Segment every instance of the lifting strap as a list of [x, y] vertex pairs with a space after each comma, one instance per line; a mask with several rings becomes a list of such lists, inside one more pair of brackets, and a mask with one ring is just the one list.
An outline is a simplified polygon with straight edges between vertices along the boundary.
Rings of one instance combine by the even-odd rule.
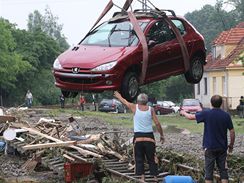
[[106, 6], [102, 13], [97, 20], [90, 30], [89, 33], [97, 24], [107, 13], [113, 6], [114, 5], [112, 0], [110, 0], [108, 4]]
[[132, 12], [128, 12], [128, 14], [129, 18], [138, 37], [142, 46], [143, 52], [142, 70], [140, 77], [140, 84], [143, 84], [146, 76], [146, 73], [148, 65], [148, 47], [147, 43], [146, 38], [142, 30], [139, 25], [137, 20], [135, 16]]
[[123, 10], [127, 11], [133, 1], [134, 0], [126, 0], [126, 1], [123, 7], [122, 12]]
[[164, 17], [164, 18], [167, 24], [170, 25], [173, 31], [174, 32], [179, 43], [181, 48], [181, 52], [183, 57], [185, 72], [189, 70], [190, 67], [189, 56], [187, 48], [182, 36], [181, 35], [178, 29], [172, 21], [166, 14]]

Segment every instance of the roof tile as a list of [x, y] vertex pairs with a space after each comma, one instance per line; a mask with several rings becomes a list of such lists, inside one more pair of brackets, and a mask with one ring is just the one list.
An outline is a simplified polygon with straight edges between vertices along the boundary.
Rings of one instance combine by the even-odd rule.
[[[220, 57], [213, 59], [213, 57], [211, 53], [207, 55], [207, 63], [204, 68], [207, 72], [209, 70], [222, 69], [228, 67], [240, 54], [244, 52], [244, 35], [242, 39], [239, 43], [235, 49], [224, 59], [220, 59]], [[231, 66], [235, 66], [234, 64]]]
[[213, 45], [230, 44], [235, 44], [239, 43], [244, 36], [244, 22], [240, 22], [242, 23], [239, 23], [236, 27], [231, 29], [227, 31], [225, 31], [221, 33], [220, 34], [213, 42]]

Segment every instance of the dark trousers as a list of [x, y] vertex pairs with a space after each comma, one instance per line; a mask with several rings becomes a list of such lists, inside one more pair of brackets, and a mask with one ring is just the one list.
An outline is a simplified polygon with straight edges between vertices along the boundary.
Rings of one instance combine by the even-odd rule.
[[221, 179], [228, 179], [228, 174], [227, 170], [225, 166], [227, 155], [227, 151], [222, 149], [207, 149], [205, 152], [205, 180], [213, 180], [213, 174], [215, 163], [215, 161], [220, 172], [220, 175]]
[[146, 141], [141, 141], [137, 142], [135, 139], [138, 138], [138, 139], [141, 137], [149, 137], [153, 139], [154, 141], [153, 133], [147, 134], [146, 135], [139, 133], [141, 134], [135, 134], [134, 145], [135, 161], [135, 174], [137, 175], [141, 175], [145, 173], [144, 166], [145, 159], [146, 159], [149, 165], [150, 174], [154, 176], [157, 176], [158, 174], [158, 169], [157, 165], [155, 161], [155, 156], [156, 152], [155, 148], [155, 144], [154, 142]]
[[82, 111], [84, 111], [84, 104], [82, 102], [80, 105]]
[[61, 108], [64, 108], [64, 101], [59, 102], [61, 103]]

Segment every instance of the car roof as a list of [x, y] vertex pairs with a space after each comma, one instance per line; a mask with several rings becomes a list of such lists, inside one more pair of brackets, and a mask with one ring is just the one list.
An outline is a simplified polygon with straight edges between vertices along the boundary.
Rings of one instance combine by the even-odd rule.
[[[145, 12], [145, 11], [140, 10], [136, 10], [133, 12], [136, 18], [140, 20], [145, 20], [150, 21], [148, 20], [154, 19], [152, 20], [163, 18], [165, 16], [169, 16], [167, 17], [172, 18], [176, 17], [181, 19], [185, 19], [184, 18], [180, 16], [176, 16], [174, 12], [175, 11], [169, 10], [161, 10], [160, 12], [156, 10], [150, 10]], [[127, 13], [119, 12], [115, 12], [112, 18], [108, 20], [110, 21], [108, 22], [124, 21], [129, 19], [129, 18]], [[172, 15], [166, 15], [165, 11], [170, 11]]]
[[190, 98], [188, 99], [183, 99], [183, 101], [186, 100], [195, 100], [199, 101], [199, 99]]
[[115, 99], [102, 99], [101, 102], [112, 101], [121, 102], [119, 100]]

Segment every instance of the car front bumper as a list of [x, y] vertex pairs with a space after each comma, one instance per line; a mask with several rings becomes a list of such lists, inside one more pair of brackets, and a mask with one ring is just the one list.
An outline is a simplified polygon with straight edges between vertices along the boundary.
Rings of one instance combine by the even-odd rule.
[[55, 79], [55, 85], [60, 88], [64, 90], [71, 91], [88, 91], [101, 92], [105, 90], [116, 90], [120, 89], [120, 87], [121, 79], [119, 75], [111, 74], [90, 73], [76, 73], [78, 74], [59, 71], [53, 71], [53, 72]]

